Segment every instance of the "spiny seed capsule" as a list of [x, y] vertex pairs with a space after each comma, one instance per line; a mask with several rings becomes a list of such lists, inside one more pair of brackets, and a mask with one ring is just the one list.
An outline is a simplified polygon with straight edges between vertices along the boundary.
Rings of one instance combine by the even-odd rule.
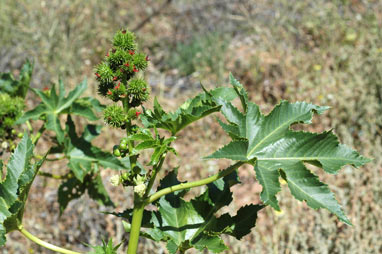
[[125, 34], [126, 34], [126, 30], [122, 30], [122, 33]]
[[133, 50], [129, 50], [129, 54], [132, 55], [136, 54], [135, 53]]
[[127, 67], [129, 67], [129, 63], [127, 63], [123, 64]]
[[136, 118], [137, 117], [142, 113], [138, 111], [134, 114], [136, 114]]
[[139, 71], [134, 65], [133, 72], [138, 72]]
[[115, 81], [119, 78], [115, 76], [114, 78], [113, 76], [113, 81]]
[[101, 77], [99, 73], [95, 73], [96, 77], [99, 78]]
[[150, 60], [149, 56], [146, 56], [145, 60], [147, 61], [151, 61]]

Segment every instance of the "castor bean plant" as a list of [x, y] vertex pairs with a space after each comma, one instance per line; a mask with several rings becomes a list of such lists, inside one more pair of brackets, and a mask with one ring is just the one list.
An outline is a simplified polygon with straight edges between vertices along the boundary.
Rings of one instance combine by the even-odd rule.
[[[291, 193], [296, 199], [315, 209], [325, 208], [343, 222], [351, 226], [351, 222], [330, 190], [306, 165], [311, 164], [323, 169], [325, 173], [336, 174], [345, 165], [361, 166], [370, 161], [339, 141], [332, 130], [319, 133], [292, 130], [291, 125], [311, 123], [313, 116], [321, 114], [330, 108], [307, 103], [282, 101], [268, 114], [264, 115], [257, 104], [251, 102], [242, 84], [230, 74], [229, 79], [231, 86], [208, 90], [203, 87], [201, 93], [185, 102], [175, 112], [166, 112], [155, 98], [152, 110], [142, 105], [150, 99], [150, 87], [142, 75], [150, 62], [149, 56], [140, 51], [133, 33], [124, 29], [116, 32], [110, 49], [94, 71], [98, 86], [98, 93], [110, 101], [106, 107], [93, 97], [81, 97], [87, 87], [86, 79], [67, 94], [62, 80], [47, 90], [31, 89], [42, 101], [33, 109], [22, 113], [26, 89], [20, 91], [18, 99], [11, 101], [7, 92], [0, 94], [1, 105], [0, 116], [1, 125], [0, 134], [12, 133], [10, 126], [26, 129], [7, 163], [1, 161], [0, 196], [0, 247], [6, 243], [6, 234], [16, 230], [35, 243], [59, 253], [75, 254], [79, 253], [46, 242], [31, 234], [23, 225], [24, 209], [32, 183], [36, 177], [51, 177], [59, 180], [58, 199], [60, 214], [64, 213], [68, 203], [87, 192], [90, 197], [105, 207], [109, 213], [116, 216], [115, 224], [122, 221], [127, 232], [127, 254], [136, 254], [140, 237], [165, 242], [169, 253], [183, 253], [192, 248], [218, 253], [228, 249], [222, 238], [223, 233], [241, 240], [255, 226], [258, 212], [265, 208], [281, 210], [276, 194], [281, 190], [280, 181], [285, 181]], [[206, 178], [181, 182], [177, 177], [177, 169], [169, 169], [162, 166], [170, 153], [178, 154], [173, 145], [178, 133], [192, 123], [217, 112], [226, 119], [217, 120], [232, 141], [211, 154], [206, 155], [203, 159], [227, 159], [231, 161], [231, 165]], [[237, 173], [243, 165], [250, 165], [262, 187], [259, 204], [246, 205], [238, 209], [235, 215], [221, 212], [222, 208], [229, 205], [233, 200], [232, 186], [241, 183]], [[73, 118], [74, 114], [92, 121], [99, 119], [97, 112], [102, 112], [105, 124], [124, 132], [124, 137], [115, 144], [112, 151], [105, 151], [91, 143], [101, 133], [102, 125], [87, 124], [79, 136]], [[103, 184], [100, 172], [107, 167], [117, 172], [111, 179], [111, 184], [133, 192], [134, 200], [129, 209], [119, 214], [113, 210], [114, 204]], [[64, 159], [68, 161], [66, 175], [57, 175], [39, 170], [45, 161]], [[99, 246], [91, 246], [90, 253], [116, 253], [124, 239], [110, 239]], [[42, 134], [51, 136], [53, 146], [44, 154], [34, 149]], [[183, 198], [189, 189], [205, 186], [204, 191], [190, 200]], [[144, 162], [140, 156], [143, 152], [151, 154], [150, 160]], [[6, 85], [9, 91], [16, 90], [17, 81]], [[31, 128], [31, 121], [37, 121], [41, 124], [38, 130]], [[157, 179], [160, 171], [170, 171], [161, 179]], [[158, 209], [146, 209], [149, 204]], [[7, 168], [3, 174], [3, 163]]]

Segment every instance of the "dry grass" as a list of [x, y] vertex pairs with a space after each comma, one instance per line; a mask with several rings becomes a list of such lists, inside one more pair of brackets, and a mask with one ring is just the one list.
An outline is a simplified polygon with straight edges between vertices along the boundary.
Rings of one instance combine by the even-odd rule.
[[[231, 71], [247, 86], [253, 99], [267, 113], [280, 99], [303, 100], [333, 107], [326, 114], [317, 117], [311, 130], [321, 131], [333, 128], [343, 142], [375, 160], [361, 169], [346, 167], [339, 174], [322, 177], [333, 190], [352, 221], [353, 227], [345, 226], [325, 210], [315, 211], [293, 199], [286, 187], [278, 196], [284, 213], [276, 214], [269, 206], [261, 212], [256, 228], [240, 242], [230, 238], [225, 239], [231, 250], [227, 253], [382, 253], [382, 224], [380, 215], [382, 210], [382, 113], [382, 4], [378, 1], [326, 1], [322, 0], [308, 3], [297, 1], [208, 1], [175, 1], [137, 32], [144, 49], [153, 58], [148, 77], [161, 102], [173, 110], [191, 93], [195, 93], [198, 81], [210, 87], [223, 82]], [[17, 1], [5, 0], [0, 3], [0, 71], [17, 69], [25, 56], [33, 57], [37, 64], [34, 86], [43, 87], [56, 80], [60, 73], [70, 86], [92, 73], [92, 66], [98, 62], [108, 47], [111, 34], [124, 25], [132, 29], [165, 1], [110, 1], [106, 4], [95, 0], [79, 1]], [[88, 250], [81, 243], [99, 244], [102, 238], [112, 237], [120, 239], [124, 235], [120, 220], [98, 213], [101, 208], [85, 197], [71, 203], [64, 215], [58, 219], [57, 182], [39, 178], [33, 186], [25, 218], [26, 228], [48, 241], [79, 250]], [[228, 140], [211, 117], [184, 129], [175, 145], [180, 153], [180, 157], [171, 157], [165, 166], [167, 170], [180, 165], [181, 179], [201, 178], [226, 165], [225, 161], [202, 161], [200, 157], [213, 151]], [[254, 179], [253, 168], [243, 168], [240, 172], [243, 184], [235, 189], [235, 201], [231, 213], [240, 205], [257, 201], [261, 188]], [[3, 253], [51, 253], [29, 242], [16, 233], [11, 233]], [[112, 171], [104, 171], [104, 181], [121, 210], [131, 204], [131, 195], [107, 184]], [[166, 253], [164, 245], [145, 240], [139, 253]], [[96, 142], [109, 150], [114, 145], [107, 140], [119, 140], [121, 133], [109, 132]], [[46, 170], [60, 170], [65, 164], [49, 164]], [[88, 83], [93, 87], [95, 81], [91, 78]]]

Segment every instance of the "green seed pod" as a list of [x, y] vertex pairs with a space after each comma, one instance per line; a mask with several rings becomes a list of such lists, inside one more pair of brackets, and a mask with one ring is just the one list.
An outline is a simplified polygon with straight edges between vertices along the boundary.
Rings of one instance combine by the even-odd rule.
[[121, 176], [122, 180], [124, 180], [125, 181], [130, 179], [130, 174], [126, 172], [124, 172]]
[[24, 134], [23, 133], [19, 133], [17, 134], [18, 138], [22, 138]]
[[117, 148], [116, 150], [115, 148], [113, 152], [114, 156], [119, 157], [121, 156], [121, 153], [119, 149]]
[[137, 133], [137, 132], [139, 129], [140, 128], [136, 125], [132, 125], [131, 128], [132, 133]]
[[125, 150], [123, 151], [127, 150], [127, 143], [123, 143], [121, 142], [119, 146], [120, 151], [121, 150]]

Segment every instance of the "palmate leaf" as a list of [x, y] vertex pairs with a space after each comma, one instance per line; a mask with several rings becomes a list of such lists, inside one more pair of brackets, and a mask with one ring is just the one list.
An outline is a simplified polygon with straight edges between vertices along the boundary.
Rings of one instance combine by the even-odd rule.
[[[145, 211], [144, 225], [149, 228], [143, 233], [155, 241], [167, 241], [167, 248], [170, 253], [175, 253], [178, 251], [184, 251], [190, 248], [194, 247], [201, 251], [206, 248], [215, 253], [219, 253], [227, 248], [221, 238], [221, 234], [229, 234], [239, 239], [250, 232], [251, 228], [255, 226], [258, 211], [262, 208], [262, 206], [252, 205], [239, 209], [236, 216], [232, 216], [225, 214], [217, 218], [215, 213], [223, 207], [230, 204], [232, 200], [232, 194], [230, 187], [239, 182], [236, 172], [235, 172], [207, 186], [207, 190], [202, 194], [189, 202], [185, 201], [182, 197], [187, 191], [176, 192], [161, 198], [157, 203], [160, 211], [151, 213], [151, 223], [147, 223], [148, 211]], [[159, 189], [161, 189], [180, 183], [176, 177], [176, 169], [170, 173], [162, 180]], [[131, 213], [127, 213], [130, 221], [131, 219]]]
[[74, 123], [70, 115], [68, 115], [65, 132], [67, 133], [68, 137], [65, 141], [65, 150], [64, 152], [69, 161], [68, 165], [78, 180], [82, 182], [84, 178], [91, 170], [93, 165], [99, 165], [105, 168], [109, 168], [118, 170], [126, 168], [126, 165], [119, 160], [111, 154], [103, 151], [97, 147], [92, 145], [91, 142], [94, 138], [100, 134], [101, 127], [93, 125], [87, 125], [81, 137], [78, 137], [76, 131]]
[[173, 113], [166, 113], [155, 98], [154, 104], [154, 111], [144, 109], [144, 114], [141, 115], [141, 119], [146, 128], [154, 127], [164, 129], [170, 131], [174, 135], [182, 129], [193, 122], [212, 113], [219, 111], [220, 107], [211, 96], [229, 101], [233, 100], [236, 96], [234, 89], [221, 87], [198, 95], [192, 99], [188, 100]]
[[14, 230], [21, 224], [25, 205], [30, 187], [39, 169], [47, 156], [35, 164], [31, 164], [30, 161], [33, 155], [33, 150], [34, 146], [26, 132], [9, 160], [7, 167], [7, 172], [5, 180], [0, 181], [0, 246], [4, 245], [6, 240], [5, 234]]
[[63, 143], [65, 134], [60, 124], [59, 116], [60, 114], [69, 113], [76, 114], [87, 118], [90, 120], [97, 120], [98, 118], [93, 111], [93, 108], [98, 111], [103, 107], [96, 99], [85, 97], [87, 98], [78, 99], [81, 94], [86, 90], [87, 86], [86, 80], [77, 85], [76, 88], [69, 92], [65, 98], [65, 88], [61, 79], [59, 82], [58, 95], [54, 84], [48, 94], [42, 91], [37, 89], [32, 90], [39, 96], [42, 101], [37, 107], [30, 111], [26, 112], [23, 116], [19, 118], [16, 124], [20, 124], [31, 119], [35, 120], [44, 115], [46, 116], [46, 128], [55, 132], [57, 139], [60, 144]]
[[222, 106], [221, 111], [229, 123], [221, 123], [224, 130], [233, 138], [232, 142], [206, 158], [224, 158], [253, 163], [257, 177], [263, 188], [261, 199], [267, 204], [278, 210], [280, 209], [275, 195], [280, 191], [279, 177], [282, 173], [293, 195], [300, 200], [305, 200], [311, 208], [325, 208], [335, 214], [344, 222], [350, 224], [339, 205], [327, 186], [319, 181], [317, 177], [304, 166], [304, 162], [313, 164], [322, 168], [329, 173], [337, 173], [341, 167], [348, 164], [358, 167], [371, 161], [344, 145], [340, 144], [337, 138], [331, 131], [322, 133], [313, 133], [291, 130], [290, 126], [297, 123], [310, 123], [314, 113], [320, 114], [329, 108], [322, 107], [303, 102], [291, 103], [283, 101], [273, 109], [271, 113], [265, 116], [261, 114], [258, 106], [246, 101], [246, 95], [240, 94], [247, 109], [246, 113], [241, 112], [229, 102], [217, 98], [218, 103]]

